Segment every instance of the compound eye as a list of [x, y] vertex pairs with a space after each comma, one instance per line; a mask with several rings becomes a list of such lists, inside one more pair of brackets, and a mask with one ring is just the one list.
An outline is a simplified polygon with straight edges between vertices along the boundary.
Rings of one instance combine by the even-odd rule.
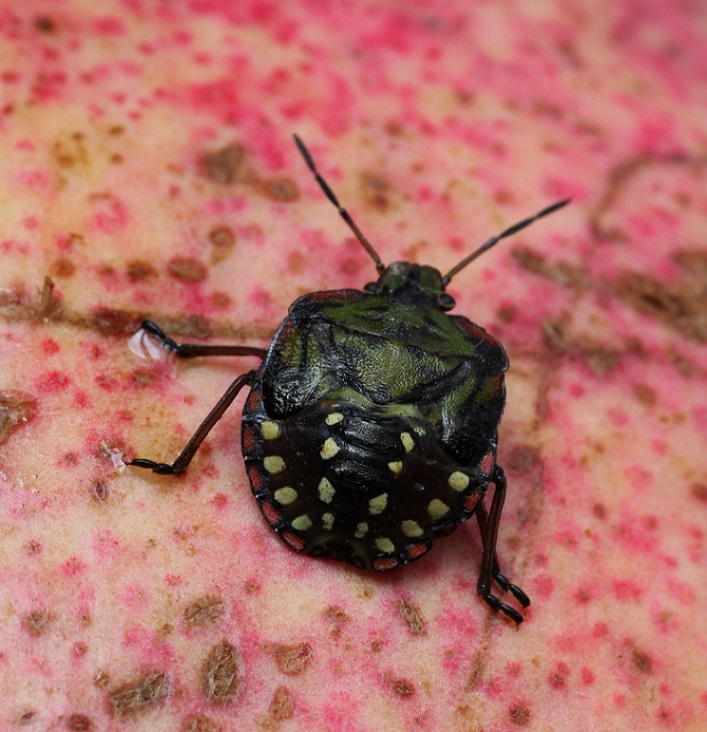
[[363, 289], [367, 292], [376, 294], [380, 292], [377, 280], [376, 282], [370, 282], [365, 285]]
[[446, 311], [453, 309], [456, 303], [452, 296], [445, 292], [440, 295], [438, 299], [438, 303], [441, 310]]

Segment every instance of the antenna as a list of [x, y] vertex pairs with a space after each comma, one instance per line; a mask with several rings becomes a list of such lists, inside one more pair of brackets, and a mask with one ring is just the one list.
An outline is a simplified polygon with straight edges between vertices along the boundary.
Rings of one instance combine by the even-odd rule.
[[460, 271], [482, 254], [487, 251], [499, 241], [512, 235], [539, 219], [552, 213], [568, 204], [571, 199], [566, 199], [555, 203], [542, 210], [533, 216], [520, 221], [487, 241], [451, 269], [442, 279], [443, 286], [446, 287], [454, 276]]
[[298, 135], [294, 134], [294, 140], [307, 165], [313, 173], [319, 185], [327, 197], [336, 207], [342, 217], [374, 262], [379, 276], [385, 270], [385, 266], [369, 241], [360, 230], [346, 210], [342, 206], [332, 190], [318, 171], [311, 155], [306, 147]]

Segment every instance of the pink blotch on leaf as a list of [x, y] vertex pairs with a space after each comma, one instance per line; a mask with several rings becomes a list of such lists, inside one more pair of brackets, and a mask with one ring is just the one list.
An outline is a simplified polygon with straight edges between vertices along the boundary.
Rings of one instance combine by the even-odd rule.
[[59, 352], [60, 348], [59, 344], [55, 340], [51, 338], [46, 338], [42, 341], [41, 346], [42, 352], [46, 355], [53, 355]]
[[643, 587], [636, 581], [629, 579], [618, 579], [611, 582], [611, 588], [614, 595], [619, 601], [625, 602], [639, 600], [643, 594]]
[[558, 690], [561, 689], [566, 688], [567, 683], [570, 672], [569, 666], [563, 662], [559, 662], [549, 676], [548, 681], [551, 687]]
[[593, 684], [595, 680], [595, 676], [593, 672], [587, 667], [583, 667], [580, 671], [580, 677], [582, 684], [587, 685]]
[[62, 564], [61, 569], [62, 574], [67, 577], [74, 577], [84, 572], [88, 565], [76, 556], [72, 556]]
[[554, 579], [548, 574], [541, 574], [535, 579], [534, 588], [534, 594], [545, 599], [549, 599], [551, 597], [554, 590]]
[[66, 373], [59, 371], [50, 371], [39, 376], [35, 381], [35, 385], [39, 392], [44, 393], [55, 393], [63, 390], [72, 382]]

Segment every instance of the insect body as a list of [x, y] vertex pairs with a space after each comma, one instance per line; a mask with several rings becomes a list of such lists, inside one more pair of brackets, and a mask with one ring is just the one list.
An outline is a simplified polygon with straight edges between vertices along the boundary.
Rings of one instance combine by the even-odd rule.
[[[491, 593], [491, 580], [527, 608], [530, 599], [500, 573], [495, 547], [506, 488], [504, 473], [496, 463], [497, 431], [505, 400], [504, 375], [509, 363], [500, 343], [466, 318], [447, 314], [455, 302], [445, 289], [453, 275], [498, 241], [568, 203], [560, 201], [490, 239], [443, 277], [435, 268], [399, 261], [386, 267], [319, 173], [302, 141], [294, 139], [319, 184], [377, 265], [379, 279], [360, 290], [313, 292], [296, 300], [267, 350], [238, 346], [178, 345], [148, 320], [142, 327], [181, 357], [216, 355], [253, 355], [263, 357], [260, 367], [237, 378], [172, 465], [139, 458], [131, 464], [161, 473], [180, 473], [186, 468], [202, 441], [245, 385], [252, 386], [243, 411], [242, 449], [251, 486], [262, 513], [274, 531], [293, 550], [348, 562], [362, 569], [389, 570], [419, 558], [431, 548], [433, 542], [476, 513], [484, 547], [477, 590], [486, 602], [520, 624], [524, 616]], [[483, 502], [489, 483], [496, 485], [489, 513]]]

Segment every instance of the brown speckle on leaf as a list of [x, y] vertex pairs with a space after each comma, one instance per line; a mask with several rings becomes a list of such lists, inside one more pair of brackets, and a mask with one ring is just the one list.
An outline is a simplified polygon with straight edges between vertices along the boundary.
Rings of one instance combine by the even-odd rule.
[[66, 727], [73, 732], [91, 732], [94, 728], [91, 718], [84, 714], [74, 713], [67, 718]]
[[527, 726], [530, 722], [531, 716], [530, 709], [525, 705], [519, 705], [511, 708], [510, 713], [510, 721], [514, 726], [523, 727]]
[[[701, 342], [707, 341], [707, 278], [700, 276], [699, 267], [697, 272], [690, 272], [678, 282], [674, 284], [664, 283], [647, 274], [632, 272], [625, 273], [616, 287], [616, 293], [627, 304], [642, 312], [651, 315], [688, 338]], [[683, 259], [687, 261], [687, 253], [681, 252]]]
[[415, 691], [415, 687], [409, 680], [399, 677], [390, 676], [386, 679], [389, 685], [394, 694], [403, 697], [407, 697], [413, 695]]
[[217, 263], [226, 259], [232, 252], [235, 246], [236, 241], [236, 237], [232, 229], [229, 226], [223, 225], [215, 227], [209, 232], [208, 237], [209, 241], [213, 247], [212, 256], [212, 262]]
[[699, 502], [707, 503], [707, 484], [703, 483], [693, 483], [691, 489], [692, 494]]
[[274, 721], [278, 722], [292, 717], [294, 709], [294, 702], [291, 694], [286, 687], [281, 686], [276, 689], [269, 707], [269, 717]]
[[313, 655], [311, 646], [307, 642], [299, 644], [291, 645], [278, 645], [274, 647], [274, 652], [277, 664], [279, 669], [283, 674], [292, 676], [297, 675], [305, 671], [311, 660]]
[[400, 598], [397, 604], [397, 608], [400, 616], [408, 627], [413, 635], [422, 636], [426, 636], [426, 625], [421, 615], [419, 606], [411, 602], [404, 598]]
[[656, 396], [655, 389], [649, 385], [644, 383], [635, 383], [633, 386], [633, 392], [635, 397], [638, 402], [647, 407], [653, 407], [656, 402]]
[[93, 327], [100, 333], [104, 335], [110, 335], [120, 337], [133, 334], [138, 328], [140, 322], [140, 318], [136, 313], [122, 310], [104, 308], [100, 307], [93, 312], [91, 318]]
[[341, 634], [342, 625], [349, 621], [349, 617], [343, 609], [337, 606], [329, 606], [324, 612], [325, 618], [331, 621], [333, 626], [330, 635], [337, 636]]
[[221, 727], [211, 718], [203, 714], [196, 714], [189, 717], [185, 722], [181, 729], [181, 732], [221, 732]]
[[391, 204], [390, 193], [391, 187], [388, 181], [378, 174], [365, 172], [361, 176], [360, 180], [363, 197], [369, 205], [383, 212], [387, 211]]
[[116, 720], [121, 720], [142, 714], [148, 711], [167, 697], [170, 687], [169, 677], [165, 673], [155, 672], [140, 677], [124, 684], [110, 694], [110, 704], [113, 715]]
[[53, 33], [56, 29], [54, 21], [50, 18], [46, 16], [37, 16], [34, 21], [34, 26], [36, 30], [42, 33], [49, 34]]
[[263, 192], [268, 198], [280, 202], [291, 202], [299, 198], [299, 191], [296, 185], [291, 179], [284, 177], [276, 177], [261, 182]]
[[76, 267], [72, 260], [65, 256], [60, 256], [52, 262], [49, 269], [51, 276], [60, 279], [65, 279], [70, 277], [76, 272]]
[[225, 640], [213, 647], [203, 665], [202, 680], [202, 686], [204, 695], [210, 703], [223, 704], [230, 703], [235, 697], [240, 686], [242, 677], [240, 656], [236, 648]]
[[180, 281], [186, 283], [194, 283], [204, 281], [208, 276], [208, 267], [195, 258], [178, 256], [171, 259], [168, 264], [168, 272], [171, 276]]
[[35, 400], [29, 396], [17, 391], [0, 391], [0, 444], [6, 441], [11, 433], [29, 422], [35, 416], [37, 408]]
[[25, 629], [30, 635], [37, 637], [43, 635], [46, 631], [51, 620], [51, 616], [46, 610], [40, 609], [36, 609], [24, 615], [22, 622]]
[[633, 662], [636, 668], [643, 673], [650, 674], [652, 671], [652, 664], [648, 655], [643, 651], [634, 647], [633, 650]]
[[234, 144], [230, 144], [218, 150], [207, 153], [203, 159], [203, 165], [206, 175], [210, 180], [223, 185], [227, 185], [233, 183], [236, 178], [240, 167], [244, 158], [244, 149], [240, 145]]
[[184, 621], [186, 625], [192, 627], [201, 626], [205, 626], [213, 623], [225, 613], [224, 601], [219, 596], [213, 595], [204, 595], [193, 601], [184, 611]]
[[142, 281], [157, 276], [157, 271], [150, 263], [143, 260], [133, 260], [127, 263], [126, 272], [129, 279], [134, 282]]

